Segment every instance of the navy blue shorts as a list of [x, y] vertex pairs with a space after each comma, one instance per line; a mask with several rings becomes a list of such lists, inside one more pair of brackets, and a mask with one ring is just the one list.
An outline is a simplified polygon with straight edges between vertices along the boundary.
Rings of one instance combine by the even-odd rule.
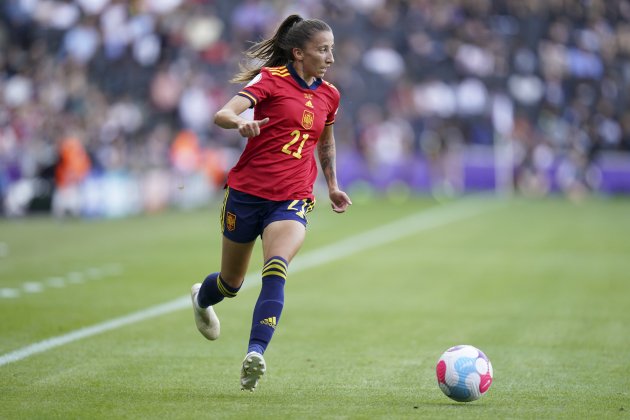
[[241, 243], [251, 242], [261, 235], [266, 226], [275, 221], [286, 220], [295, 220], [307, 226], [307, 214], [313, 209], [315, 202], [309, 199], [280, 201], [272, 201], [242, 192], [226, 186], [222, 210], [220, 217], [221, 229], [224, 236], [231, 240]]

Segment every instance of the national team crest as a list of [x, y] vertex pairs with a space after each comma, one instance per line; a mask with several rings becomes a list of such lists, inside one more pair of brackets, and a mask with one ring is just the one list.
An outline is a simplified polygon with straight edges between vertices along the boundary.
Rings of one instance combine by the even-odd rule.
[[235, 229], [236, 219], [236, 215], [232, 213], [228, 212], [227, 213], [226, 222], [226, 226], [229, 232], [230, 231], [234, 231]]
[[308, 130], [312, 128], [314, 120], [314, 114], [313, 112], [308, 110], [304, 110], [303, 112], [302, 123], [303, 128]]

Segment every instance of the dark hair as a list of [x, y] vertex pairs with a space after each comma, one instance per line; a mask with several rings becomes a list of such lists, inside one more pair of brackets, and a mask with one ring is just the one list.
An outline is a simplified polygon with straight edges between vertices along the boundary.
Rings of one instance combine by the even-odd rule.
[[259, 63], [263, 62], [256, 67], [251, 68], [241, 63], [239, 73], [235, 75], [231, 82], [236, 83], [248, 82], [258, 75], [262, 67], [275, 67], [285, 65], [294, 59], [292, 53], [293, 48], [304, 48], [305, 44], [317, 33], [323, 31], [332, 31], [329, 25], [318, 19], [304, 19], [298, 15], [290, 15], [282, 22], [272, 37], [254, 44], [245, 53], [246, 57]]

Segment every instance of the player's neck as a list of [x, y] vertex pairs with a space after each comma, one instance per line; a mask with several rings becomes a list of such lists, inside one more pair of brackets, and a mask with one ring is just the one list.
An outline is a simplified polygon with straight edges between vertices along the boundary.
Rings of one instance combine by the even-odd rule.
[[291, 64], [293, 67], [298, 76], [303, 79], [305, 83], [309, 86], [313, 84], [316, 80], [317, 79], [315, 76], [311, 76], [305, 75], [304, 70], [303, 64], [300, 62], [292, 62]]

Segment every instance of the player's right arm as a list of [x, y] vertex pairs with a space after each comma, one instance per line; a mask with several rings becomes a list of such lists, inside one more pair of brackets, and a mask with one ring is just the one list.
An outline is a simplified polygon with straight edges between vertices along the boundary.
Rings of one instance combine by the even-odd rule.
[[241, 96], [237, 95], [228, 101], [215, 115], [214, 120], [215, 124], [226, 129], [237, 129], [240, 135], [247, 138], [258, 136], [260, 133], [260, 128], [269, 122], [269, 118], [265, 118], [261, 120], [249, 120], [245, 119], [240, 116], [243, 112], [251, 106], [250, 100]]

